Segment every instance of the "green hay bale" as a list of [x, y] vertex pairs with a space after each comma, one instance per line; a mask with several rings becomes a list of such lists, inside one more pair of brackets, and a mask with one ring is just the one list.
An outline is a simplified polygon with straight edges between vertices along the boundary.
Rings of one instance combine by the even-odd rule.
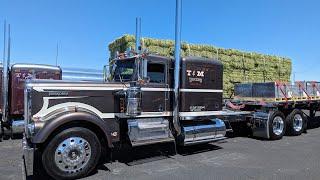
[[[181, 56], [197, 56], [217, 59], [223, 63], [224, 67], [223, 79], [224, 87], [224, 97], [231, 97], [234, 87], [234, 83], [239, 82], [254, 82], [275, 81], [279, 80], [289, 82], [292, 69], [292, 64], [289, 58], [280, 57], [272, 55], [261, 54], [253, 52], [246, 52], [233, 49], [227, 49], [216, 47], [211, 45], [195, 44], [190, 44], [186, 42], [182, 42], [181, 49]], [[163, 56], [172, 57], [174, 56], [174, 41], [170, 40], [164, 40], [148, 38], [142, 38], [142, 49], [148, 49], [149, 54], [150, 53], [158, 54]], [[135, 37], [131, 35], [125, 35], [116, 39], [108, 45], [111, 59], [113, 58], [116, 52], [125, 52], [128, 48], [135, 49]]]

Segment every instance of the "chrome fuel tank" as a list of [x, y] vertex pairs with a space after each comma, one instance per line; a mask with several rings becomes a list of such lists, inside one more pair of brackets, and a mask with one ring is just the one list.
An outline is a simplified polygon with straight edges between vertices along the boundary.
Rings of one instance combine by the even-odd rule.
[[161, 118], [140, 118], [138, 119], [128, 119], [128, 135], [130, 139], [132, 146], [137, 146], [156, 143], [163, 142], [167, 142], [174, 141], [174, 139], [169, 128], [169, 122], [167, 119]]
[[189, 124], [184, 124], [183, 126], [184, 140], [184, 145], [191, 145], [195, 144], [211, 142], [223, 139], [225, 139], [226, 129], [225, 122], [224, 124], [223, 120], [219, 119], [215, 118], [217, 119], [212, 119], [205, 121], [197, 121], [197, 123]]

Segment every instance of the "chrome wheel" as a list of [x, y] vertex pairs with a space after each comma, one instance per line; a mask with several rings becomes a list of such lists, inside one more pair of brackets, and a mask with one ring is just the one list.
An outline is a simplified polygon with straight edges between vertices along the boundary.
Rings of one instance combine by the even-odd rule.
[[301, 115], [302, 114], [295, 114], [293, 120], [293, 126], [294, 130], [298, 132], [302, 130], [301, 129], [303, 128], [303, 119]]
[[82, 171], [89, 161], [91, 156], [91, 147], [87, 140], [84, 139], [79, 137], [71, 137], [64, 140], [64, 141], [60, 143], [55, 151], [55, 163], [59, 169], [65, 172], [69, 173], [73, 173], [77, 172]]
[[278, 116], [277, 115], [274, 119], [272, 124], [273, 128], [273, 133], [279, 136], [280, 135], [283, 133], [284, 127], [284, 121], [282, 117]]

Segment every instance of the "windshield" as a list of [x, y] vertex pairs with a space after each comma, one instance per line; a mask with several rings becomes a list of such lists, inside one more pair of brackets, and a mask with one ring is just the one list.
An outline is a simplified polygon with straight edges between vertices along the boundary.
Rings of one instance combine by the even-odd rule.
[[126, 60], [117, 60], [114, 65], [115, 66], [114, 75], [113, 77], [114, 81], [121, 81], [125, 82], [133, 80], [133, 76], [135, 67], [135, 59], [128, 59]]

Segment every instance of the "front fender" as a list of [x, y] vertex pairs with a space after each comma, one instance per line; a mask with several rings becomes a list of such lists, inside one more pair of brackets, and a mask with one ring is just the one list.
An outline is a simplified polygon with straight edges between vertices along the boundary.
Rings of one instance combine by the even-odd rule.
[[105, 121], [98, 117], [92, 114], [85, 112], [72, 112], [70, 113], [65, 113], [56, 117], [45, 122], [43, 126], [32, 138], [32, 142], [35, 143], [41, 143], [45, 142], [52, 133], [60, 127], [68, 123], [70, 123], [76, 121], [79, 123], [84, 122], [93, 124], [101, 129], [107, 140], [108, 145], [110, 148], [114, 146], [112, 144], [111, 135], [112, 129], [110, 129]]

